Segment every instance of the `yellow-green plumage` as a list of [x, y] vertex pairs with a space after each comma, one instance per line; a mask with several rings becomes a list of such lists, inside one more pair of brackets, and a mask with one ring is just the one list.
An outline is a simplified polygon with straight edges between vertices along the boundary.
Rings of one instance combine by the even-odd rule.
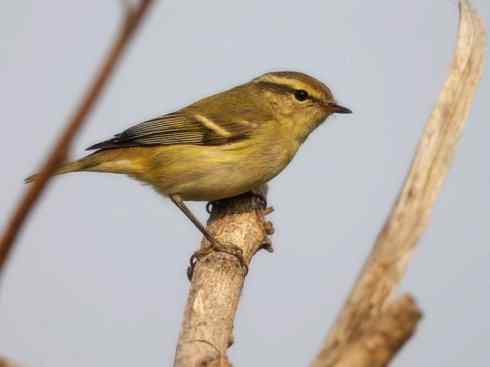
[[[57, 174], [79, 171], [88, 171], [126, 174], [140, 181], [150, 184], [159, 192], [165, 195], [177, 195], [183, 200], [211, 201], [234, 196], [253, 189], [270, 180], [286, 167], [308, 135], [329, 115], [336, 112], [346, 113], [350, 111], [336, 104], [329, 89], [318, 81], [304, 74], [292, 72], [268, 73], [248, 83], [225, 92], [206, 98], [179, 111], [138, 125], [109, 140], [91, 147], [99, 150], [77, 161], [65, 164], [58, 169]], [[298, 91], [304, 91], [308, 97], [301, 101]]]

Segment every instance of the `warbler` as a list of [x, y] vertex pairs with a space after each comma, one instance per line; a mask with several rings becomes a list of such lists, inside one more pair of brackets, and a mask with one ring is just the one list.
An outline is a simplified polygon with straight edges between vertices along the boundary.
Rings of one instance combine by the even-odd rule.
[[[280, 173], [293, 158], [304, 141], [329, 115], [336, 113], [351, 113], [351, 110], [338, 104], [327, 86], [309, 75], [292, 71], [267, 73], [236, 87], [200, 100], [177, 111], [138, 124], [109, 139], [91, 146], [86, 150], [96, 150], [91, 154], [78, 160], [61, 165], [54, 174], [84, 171], [124, 174], [150, 185], [158, 192], [170, 198], [206, 237], [212, 250], [223, 251], [236, 256], [244, 266], [240, 248], [221, 244], [213, 238], [185, 205], [183, 201], [213, 201], [238, 195], [259, 187]], [[191, 264], [204, 253], [198, 252], [193, 257]], [[25, 180], [29, 182], [35, 179], [34, 175]]]

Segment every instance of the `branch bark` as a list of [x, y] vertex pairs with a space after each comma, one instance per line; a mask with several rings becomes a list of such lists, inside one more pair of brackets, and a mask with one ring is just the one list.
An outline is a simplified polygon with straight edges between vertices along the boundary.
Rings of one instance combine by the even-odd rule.
[[416, 244], [428, 224], [432, 208], [449, 170], [456, 146], [469, 113], [474, 96], [483, 71], [485, 52], [485, 30], [482, 20], [475, 11], [468, 0], [461, 0], [460, 5], [460, 21], [457, 45], [450, 73], [428, 122], [419, 144], [410, 170], [400, 194], [386, 222], [375, 243], [371, 254], [368, 259], [321, 350], [313, 363], [313, 367], [328, 367], [341, 365], [355, 347], [353, 345], [365, 331], [367, 325], [374, 325], [371, 321], [380, 318], [393, 295], [405, 272], [410, 258]]
[[335, 367], [383, 367], [388, 365], [388, 364], [404, 344], [413, 334], [422, 314], [411, 296], [405, 295], [397, 301], [391, 304], [381, 313], [379, 317], [371, 321], [366, 325], [365, 329], [356, 340], [352, 340], [348, 347], [335, 365]]
[[15, 209], [12, 216], [8, 222], [0, 240], [0, 276], [4, 270], [5, 265], [14, 246], [16, 238], [32, 209], [41, 195], [56, 167], [65, 160], [72, 142], [94, 107], [113, 73], [129, 43], [143, 19], [153, 0], [141, 0], [138, 6], [127, 12], [124, 20], [120, 27], [117, 37], [114, 41], [105, 59], [97, 73], [92, 83], [86, 92], [74, 114], [67, 124], [60, 137], [54, 145], [44, 165], [40, 168], [38, 177], [27, 190]]
[[[198, 262], [194, 271], [175, 357], [175, 367], [190, 367], [231, 366], [226, 356], [226, 351], [233, 343], [233, 324], [245, 278], [244, 271], [233, 256], [222, 253], [213, 253]], [[221, 201], [214, 207], [207, 227], [209, 231], [219, 242], [236, 245], [242, 249], [247, 264], [249, 264], [254, 254], [264, 246], [270, 248], [270, 244], [267, 235], [272, 233], [272, 226], [270, 222], [265, 221], [263, 209], [256, 209], [258, 204], [254, 196], [248, 195], [243, 195], [239, 197]], [[207, 241], [203, 240], [200, 247], [208, 245]]]

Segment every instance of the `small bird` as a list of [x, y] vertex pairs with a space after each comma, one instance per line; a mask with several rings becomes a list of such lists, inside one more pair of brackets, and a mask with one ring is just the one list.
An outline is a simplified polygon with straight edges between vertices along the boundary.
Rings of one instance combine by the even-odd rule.
[[[310, 133], [314, 130], [330, 115], [336, 113], [351, 113], [351, 110], [338, 104], [327, 86], [309, 75], [299, 72], [283, 71], [267, 73], [239, 86], [200, 100], [177, 111], [138, 124], [109, 139], [86, 148], [95, 152], [81, 159], [61, 165], [54, 174], [84, 171], [124, 174], [150, 185], [158, 192], [170, 198], [173, 202], [193, 223], [211, 244], [209, 250], [223, 251], [235, 255], [246, 269], [241, 250], [235, 246], [221, 244], [211, 236], [183, 201], [214, 201], [235, 196], [256, 189], [276, 176], [287, 166]], [[204, 253], [201, 249], [191, 257], [191, 268]], [[34, 174], [25, 181], [30, 182], [36, 178]]]

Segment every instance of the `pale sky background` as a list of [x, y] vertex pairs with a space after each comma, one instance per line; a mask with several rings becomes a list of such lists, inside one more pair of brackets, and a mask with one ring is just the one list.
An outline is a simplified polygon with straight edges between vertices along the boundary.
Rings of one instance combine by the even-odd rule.
[[[347, 294], [401, 185], [422, 128], [448, 72], [457, 26], [457, 2], [452, 0], [370, 1], [285, 1], [166, 0], [158, 3], [74, 146], [73, 157], [82, 156], [84, 148], [133, 124], [183, 106], [199, 98], [243, 82], [270, 70], [292, 69], [309, 73], [329, 84], [340, 101], [356, 113], [334, 117], [311, 136], [288, 169], [271, 183], [270, 202], [277, 210], [272, 216], [276, 230], [273, 256], [263, 251], [255, 257], [246, 283], [235, 326], [235, 343], [229, 354], [237, 366], [305, 366], [313, 358]], [[185, 275], [186, 263], [201, 237], [176, 208], [148, 188], [119, 175], [75, 174], [55, 179], [22, 233], [0, 289], [0, 352], [27, 367], [171, 365], [189, 285]], [[482, 83], [453, 168], [434, 211], [431, 226], [421, 241], [402, 287], [415, 295], [425, 314], [417, 334], [397, 359], [395, 366], [487, 366], [490, 343], [490, 225], [489, 183], [490, 85], [487, 72]], [[101, 59], [121, 17], [119, 1], [0, 1], [0, 94], [2, 137], [0, 147], [0, 229], [25, 187], [22, 182], [42, 160]], [[490, 25], [489, 0], [473, 0], [486, 21]], [[192, 205], [202, 219], [206, 218], [202, 202]]]

